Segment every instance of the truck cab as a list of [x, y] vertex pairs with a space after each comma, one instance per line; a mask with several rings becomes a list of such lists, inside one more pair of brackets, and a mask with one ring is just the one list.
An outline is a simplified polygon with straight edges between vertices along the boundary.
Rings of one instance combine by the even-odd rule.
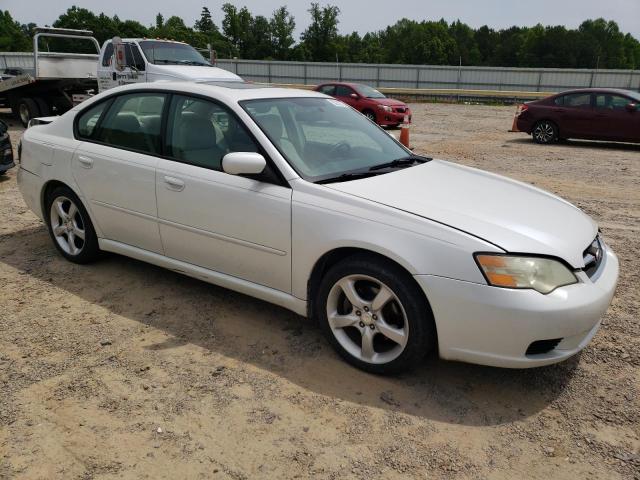
[[202, 82], [211, 81], [222, 82], [227, 81], [234, 82], [243, 81], [240, 77], [231, 72], [213, 66], [193, 47], [185, 43], [171, 40], [149, 39], [122, 39], [116, 37], [106, 41], [101, 48], [97, 71], [98, 87], [100, 92], [125, 84], [161, 81], [189, 81]]

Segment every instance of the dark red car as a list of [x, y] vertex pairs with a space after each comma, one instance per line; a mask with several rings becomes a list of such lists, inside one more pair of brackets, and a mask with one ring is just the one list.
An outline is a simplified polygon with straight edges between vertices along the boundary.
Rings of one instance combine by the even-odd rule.
[[640, 94], [632, 91], [617, 89], [584, 89], [564, 92], [544, 99], [526, 103], [520, 107], [516, 121], [517, 130], [531, 134], [535, 143], [548, 144], [563, 139], [582, 139], [627, 142], [640, 142]]
[[411, 119], [411, 112], [409, 106], [404, 102], [386, 97], [385, 95], [371, 87], [366, 85], [354, 83], [332, 82], [318, 85], [314, 90], [332, 96], [341, 101], [348, 104], [381, 126], [389, 126], [396, 127], [402, 123], [406, 114], [410, 123]]

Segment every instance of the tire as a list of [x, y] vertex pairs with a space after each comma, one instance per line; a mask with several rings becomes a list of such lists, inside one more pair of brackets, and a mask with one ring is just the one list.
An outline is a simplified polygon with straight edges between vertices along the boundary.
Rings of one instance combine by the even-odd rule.
[[37, 104], [32, 98], [24, 97], [19, 99], [17, 103], [18, 116], [22, 124], [26, 128], [28, 125], [30, 119], [37, 117], [40, 115], [39, 109]]
[[[437, 342], [435, 325], [429, 304], [418, 286], [408, 274], [392, 262], [365, 255], [355, 255], [344, 260], [330, 268], [323, 277], [314, 299], [314, 314], [329, 342], [347, 362], [365, 371], [378, 374], [391, 374], [409, 370], [414, 367], [433, 349]], [[347, 290], [352, 301], [347, 298]], [[375, 305], [377, 300], [382, 306]]]
[[36, 103], [38, 107], [39, 112], [39, 116], [48, 116], [51, 114], [51, 110], [48, 103], [42, 98], [40, 97], [35, 97], [34, 100]]
[[377, 119], [375, 114], [376, 113], [371, 110], [364, 110], [362, 113], [370, 120], [375, 123], [377, 124]]
[[532, 131], [532, 137], [535, 143], [542, 144], [549, 144], [557, 142], [559, 138], [558, 129], [556, 125], [552, 122], [547, 120], [543, 120], [535, 124], [535, 125]]
[[75, 263], [82, 264], [93, 262], [98, 258], [100, 253], [96, 233], [89, 216], [83, 204], [72, 190], [65, 186], [60, 186], [55, 188], [47, 195], [44, 214], [46, 219], [49, 233], [57, 250], [68, 260]]

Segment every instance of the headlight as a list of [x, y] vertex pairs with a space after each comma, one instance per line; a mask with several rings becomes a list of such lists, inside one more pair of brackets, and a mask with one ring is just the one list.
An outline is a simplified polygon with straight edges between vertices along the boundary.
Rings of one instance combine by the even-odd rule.
[[537, 257], [483, 254], [476, 254], [475, 258], [488, 283], [493, 286], [520, 289], [533, 289], [543, 294], [547, 294], [559, 287], [577, 283], [577, 277], [564, 264], [559, 261], [547, 258]]
[[379, 108], [386, 112], [392, 112], [393, 110], [393, 108], [389, 106], [385, 105], [378, 105], [378, 109]]

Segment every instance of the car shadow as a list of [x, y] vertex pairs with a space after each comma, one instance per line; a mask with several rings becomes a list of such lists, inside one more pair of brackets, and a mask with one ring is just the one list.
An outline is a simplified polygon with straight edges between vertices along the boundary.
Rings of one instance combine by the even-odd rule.
[[[582, 140], [565, 140], [548, 146], [552, 146], [556, 148], [568, 147], [573, 148], [587, 148], [591, 149], [598, 148], [613, 150], [634, 151], [640, 151], [640, 144], [613, 142], [600, 141]], [[505, 143], [514, 144], [525, 144], [536, 145], [531, 138], [513, 138], [515, 139], [510, 139]], [[544, 147], [546, 145], [539, 145], [540, 147]]]
[[443, 361], [432, 355], [409, 373], [386, 377], [367, 374], [348, 365], [334, 352], [312, 322], [274, 305], [157, 267], [125, 257], [110, 254], [94, 264], [82, 266], [69, 263], [56, 253], [44, 225], [0, 235], [0, 261], [24, 274], [103, 308], [107, 311], [168, 333], [167, 341], [145, 347], [151, 350], [165, 350], [191, 344], [268, 371], [317, 394], [350, 402], [413, 415], [442, 422], [464, 425], [498, 425], [524, 419], [544, 409], [562, 393], [575, 374], [578, 358], [553, 366], [529, 370], [508, 370]]

